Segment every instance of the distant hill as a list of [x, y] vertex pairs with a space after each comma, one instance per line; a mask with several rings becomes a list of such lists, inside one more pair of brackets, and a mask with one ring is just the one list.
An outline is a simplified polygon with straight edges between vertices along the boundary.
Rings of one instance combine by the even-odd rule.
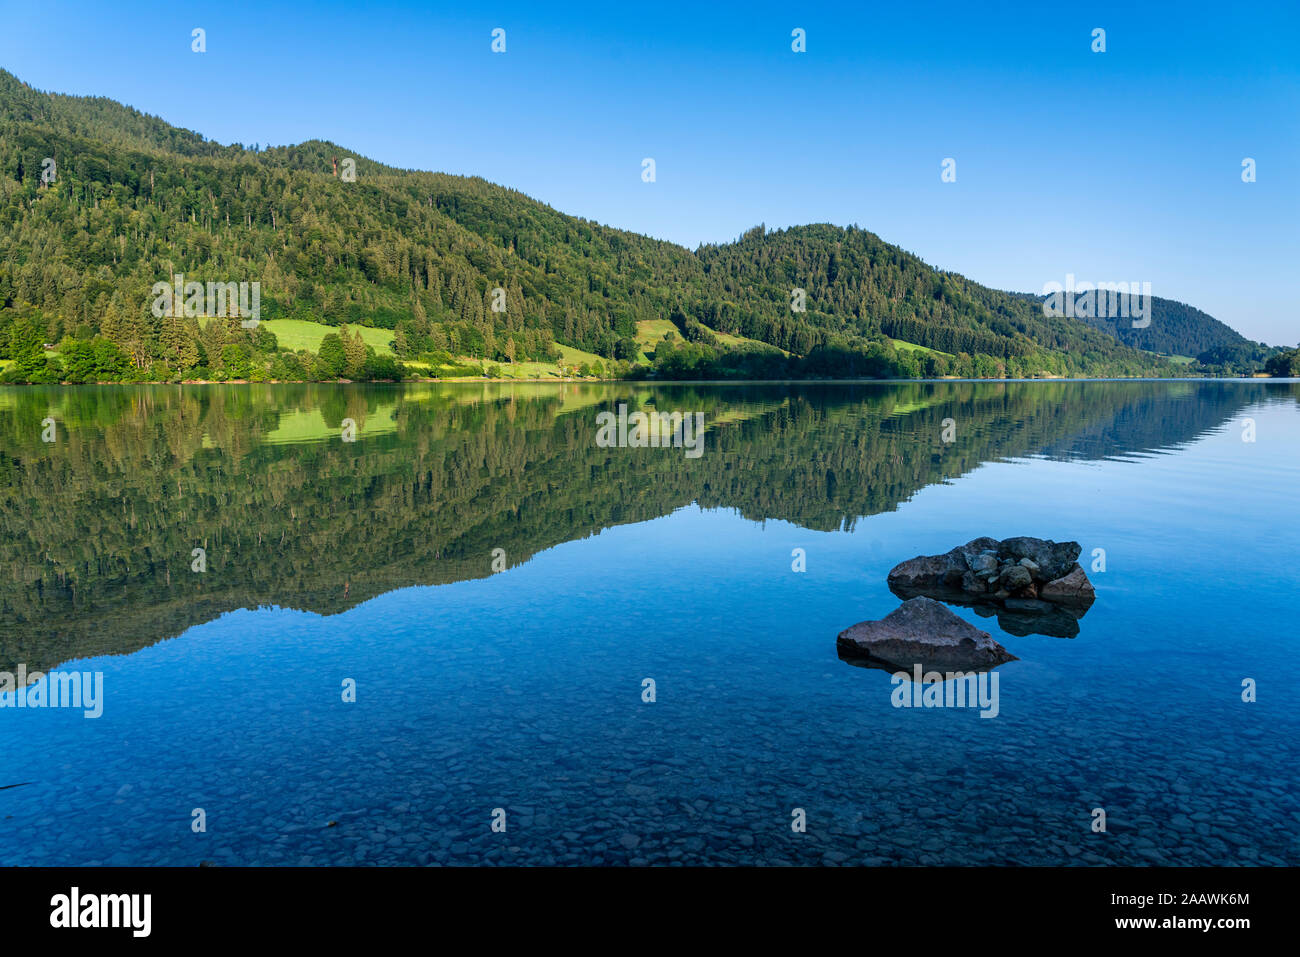
[[[330, 358], [291, 354], [270, 337], [227, 323], [153, 316], [151, 286], [180, 272], [187, 280], [261, 283], [261, 316], [392, 329], [396, 357], [437, 366], [429, 357], [470, 356], [497, 362], [556, 361], [560, 343], [604, 358], [615, 373], [628, 374], [643, 353], [651, 362], [641, 373], [673, 377], [891, 375], [1141, 375], [1179, 372], [1149, 352], [1189, 353], [1190, 343], [1236, 334], [1193, 309], [1170, 303], [1141, 340], [1075, 319], [1047, 317], [1032, 296], [997, 291], [932, 266], [864, 229], [821, 224], [774, 231], [756, 226], [731, 243], [689, 249], [577, 218], [483, 179], [391, 168], [323, 140], [265, 149], [219, 144], [110, 100], [42, 93], [0, 70], [0, 359], [14, 360], [9, 374], [54, 380], [70, 374], [39, 351], [44, 343], [60, 345], [61, 362], [73, 355], [82, 376], [134, 379], [246, 374], [252, 377], [331, 378], [344, 361], [344, 348], [331, 344]], [[671, 319], [683, 334], [648, 352], [637, 341], [638, 323]], [[345, 361], [356, 374], [366, 359], [363, 343]], [[47, 157], [58, 174], [44, 182]]]
[[1131, 319], [1088, 318], [1083, 321], [1114, 336], [1121, 342], [1134, 348], [1171, 355], [1196, 356], [1214, 349], [1248, 344], [1248, 340], [1224, 323], [1199, 309], [1178, 301], [1153, 296], [1151, 322], [1145, 328], [1133, 328]]

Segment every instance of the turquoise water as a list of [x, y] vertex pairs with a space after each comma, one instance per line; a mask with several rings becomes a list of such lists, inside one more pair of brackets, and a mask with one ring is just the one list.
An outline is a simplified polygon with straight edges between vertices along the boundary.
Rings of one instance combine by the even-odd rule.
[[[87, 720], [80, 710], [0, 708], [0, 788], [0, 828], [0, 864], [909, 864], [1276, 864], [1300, 862], [1295, 637], [1300, 466], [1300, 386], [1292, 381], [745, 386], [312, 386], [0, 389], [0, 668], [103, 672], [103, 716]], [[945, 551], [980, 535], [1077, 539], [1098, 596], [1073, 639], [1008, 634], [967, 608], [953, 608], [1020, 658], [999, 668], [999, 711], [894, 708], [890, 675], [839, 661], [837, 632], [898, 607], [884, 576], [901, 559]], [[596, 415], [617, 407], [704, 412], [705, 451], [693, 461], [679, 448], [599, 448]], [[1242, 701], [1243, 679], [1257, 682], [1257, 701]], [[356, 422], [356, 442], [342, 441], [343, 418]], [[44, 419], [57, 422], [55, 442], [41, 441]], [[794, 809], [804, 809], [806, 833], [791, 830]], [[1106, 832], [1093, 832], [1095, 808], [1106, 811]], [[207, 570], [190, 570], [201, 545]]]

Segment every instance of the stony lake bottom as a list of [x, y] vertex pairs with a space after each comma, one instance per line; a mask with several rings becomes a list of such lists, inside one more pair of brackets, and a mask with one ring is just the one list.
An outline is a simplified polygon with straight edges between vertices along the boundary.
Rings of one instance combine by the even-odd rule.
[[[1296, 630], [1300, 385], [1293, 381], [1182, 381], [732, 385], [512, 385], [107, 387], [0, 389], [0, 670], [103, 673], [102, 715], [66, 708], [15, 708], [17, 690], [0, 700], [0, 865], [282, 865], [421, 864], [1271, 865], [1300, 863]], [[894, 564], [987, 535], [1077, 540], [1098, 597], [1072, 638], [1002, 632], [996, 619], [953, 607], [1019, 658], [998, 667], [1000, 709], [894, 707], [890, 674], [839, 660], [836, 634], [899, 607], [884, 578]], [[598, 445], [597, 415], [620, 406], [703, 416], [703, 452]]]

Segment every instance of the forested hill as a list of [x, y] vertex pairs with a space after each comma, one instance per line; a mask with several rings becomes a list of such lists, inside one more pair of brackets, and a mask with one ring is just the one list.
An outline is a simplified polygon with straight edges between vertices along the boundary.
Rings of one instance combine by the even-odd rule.
[[[153, 316], [151, 287], [180, 272], [188, 282], [260, 282], [262, 319], [290, 318], [391, 329], [396, 357], [414, 361], [453, 354], [504, 362], [556, 360], [556, 342], [605, 357], [618, 372], [636, 374], [638, 321], [672, 319], [686, 341], [651, 351], [647, 375], [905, 375], [1169, 374], [1174, 368], [1076, 319], [1046, 317], [1031, 297], [995, 291], [941, 270], [861, 229], [814, 225], [772, 232], [758, 226], [730, 244], [690, 249], [573, 217], [483, 179], [388, 168], [326, 141], [270, 148], [221, 145], [106, 99], [42, 94], [0, 69], [0, 351], [30, 382], [68, 377], [58, 358], [76, 354], [108, 378], [168, 379], [219, 371], [226, 362], [268, 377], [321, 377], [322, 365], [306, 352], [286, 363], [274, 340], [229, 323]], [[40, 356], [42, 342], [60, 354]]]
[[1206, 313], [1182, 302], [1153, 296], [1150, 325], [1135, 329], [1129, 319], [1088, 318], [1084, 321], [1115, 336], [1123, 343], [1136, 348], [1160, 353], [1195, 357], [1212, 350], [1247, 345], [1249, 341], [1230, 327]]
[[[1096, 329], [1102, 330], [1130, 347], [1163, 355], [1197, 357], [1210, 353], [1258, 350], [1262, 353], [1272, 353], [1278, 351], [1262, 343], [1251, 342], [1224, 323], [1203, 311], [1179, 301], [1152, 295], [1151, 302], [1150, 324], [1134, 327], [1132, 317], [1079, 317], [1081, 321]], [[1041, 294], [1015, 294], [1041, 307], [1046, 297]], [[1213, 358], [1207, 355], [1203, 361], [1212, 362]]]

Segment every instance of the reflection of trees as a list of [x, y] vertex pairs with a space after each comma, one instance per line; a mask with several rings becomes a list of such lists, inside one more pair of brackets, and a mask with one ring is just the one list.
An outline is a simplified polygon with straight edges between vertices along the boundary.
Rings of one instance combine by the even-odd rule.
[[[1036, 454], [1097, 456], [1164, 447], [1194, 438], [1260, 398], [1295, 399], [1294, 385], [1135, 383], [929, 383], [847, 386], [642, 387], [626, 383], [572, 388], [275, 386], [27, 389], [0, 391], [0, 670], [20, 661], [43, 669], [74, 656], [131, 651], [235, 608], [275, 604], [333, 613], [393, 588], [485, 576], [496, 546], [517, 563], [544, 549], [615, 524], [648, 520], [695, 501], [707, 507], [733, 507], [750, 519], [778, 518], [821, 530], [850, 527], [858, 518], [891, 509], [928, 484], [961, 474], [992, 458]], [[708, 431], [704, 457], [687, 460], [680, 450], [602, 449], [595, 446], [595, 412], [619, 403], [704, 412]], [[290, 444], [275, 436], [298, 412], [324, 424]], [[50, 414], [60, 423], [57, 443], [40, 442], [40, 420]], [[208, 548], [208, 573], [190, 572], [191, 548]], [[358, 442], [342, 443], [337, 428], [349, 416], [359, 424]], [[946, 447], [938, 438], [945, 418], [956, 419], [958, 441]]]

